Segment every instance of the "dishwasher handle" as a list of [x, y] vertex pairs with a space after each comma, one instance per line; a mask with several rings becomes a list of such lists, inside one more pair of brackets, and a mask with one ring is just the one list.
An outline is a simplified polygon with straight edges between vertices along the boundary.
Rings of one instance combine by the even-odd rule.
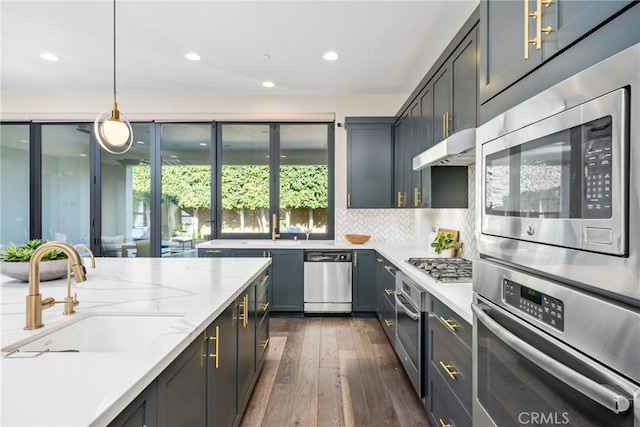
[[327, 263], [340, 262], [346, 262], [351, 263], [353, 255], [351, 251], [304, 251], [304, 262], [323, 262]]

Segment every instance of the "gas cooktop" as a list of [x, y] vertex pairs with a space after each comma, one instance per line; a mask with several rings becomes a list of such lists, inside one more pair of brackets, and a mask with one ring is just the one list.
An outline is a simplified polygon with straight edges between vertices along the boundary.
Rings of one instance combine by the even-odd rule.
[[462, 258], [410, 258], [407, 262], [430, 276], [440, 282], [458, 283], [463, 282], [472, 282], [472, 262]]

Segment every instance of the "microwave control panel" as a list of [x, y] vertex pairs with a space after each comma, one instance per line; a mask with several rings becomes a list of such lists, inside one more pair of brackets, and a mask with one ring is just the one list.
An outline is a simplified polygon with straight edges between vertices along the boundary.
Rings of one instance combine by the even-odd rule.
[[564, 303], [558, 299], [542, 293], [534, 289], [522, 285], [516, 282], [504, 278], [502, 282], [503, 286], [503, 296], [506, 303], [550, 326], [561, 331], [564, 331]]
[[584, 161], [583, 206], [582, 218], [593, 219], [599, 219], [610, 218], [612, 214], [612, 129], [611, 115], [583, 125]]

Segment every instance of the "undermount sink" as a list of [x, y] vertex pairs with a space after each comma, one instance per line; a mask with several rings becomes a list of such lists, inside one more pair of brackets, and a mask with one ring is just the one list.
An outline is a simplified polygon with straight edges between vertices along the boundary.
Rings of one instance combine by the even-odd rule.
[[31, 337], [22, 340], [3, 348], [3, 352], [78, 352], [115, 353], [133, 352], [146, 347], [161, 335], [166, 334], [172, 334], [185, 331], [180, 326], [179, 320], [184, 314], [146, 313], [87, 313], [80, 315], [75, 319], [62, 323]]
[[291, 245], [299, 245], [303, 242], [299, 240], [298, 241], [290, 240], [277, 240], [273, 241], [269, 240], [270, 241], [256, 240], [249, 240], [244, 243], [248, 245], [252, 245], [265, 246], [263, 247], [274, 245], [280, 245], [284, 246]]

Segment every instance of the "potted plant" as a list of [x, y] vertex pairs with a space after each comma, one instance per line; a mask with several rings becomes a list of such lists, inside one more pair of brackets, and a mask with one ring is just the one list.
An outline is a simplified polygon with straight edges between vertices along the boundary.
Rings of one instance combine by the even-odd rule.
[[[12, 245], [0, 252], [1, 268], [1, 273], [10, 277], [25, 281], [29, 281], [29, 263], [33, 254], [37, 248], [47, 242], [39, 239], [35, 239], [18, 245]], [[40, 266], [40, 281], [53, 280], [64, 277], [67, 273], [67, 255], [60, 251], [53, 249], [46, 252], [42, 255]]]
[[454, 257], [456, 250], [461, 248], [462, 244], [456, 241], [454, 235], [449, 233], [440, 233], [436, 238], [430, 245], [434, 249], [437, 254], [440, 254], [444, 257]]

